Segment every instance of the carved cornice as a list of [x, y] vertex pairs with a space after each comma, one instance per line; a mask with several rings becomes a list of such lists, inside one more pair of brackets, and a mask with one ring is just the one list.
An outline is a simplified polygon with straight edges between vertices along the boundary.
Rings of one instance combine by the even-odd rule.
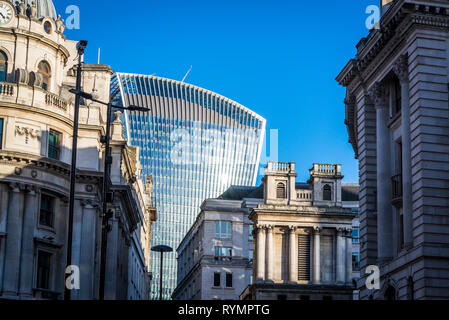
[[362, 39], [360, 48], [356, 58], [349, 61], [337, 78], [338, 82], [352, 91], [356, 86], [360, 85], [360, 81], [353, 81], [355, 80], [368, 79], [382, 64], [385, 60], [394, 55], [401, 43], [406, 32], [414, 25], [428, 26], [442, 29], [446, 32], [449, 27], [449, 8], [448, 4], [438, 3], [430, 3], [428, 6], [411, 3], [405, 0], [400, 0], [395, 2], [388, 12], [382, 17], [380, 30], [372, 30], [367, 38]]
[[406, 55], [402, 55], [395, 63], [393, 67], [394, 72], [400, 80], [401, 84], [410, 82], [409, 81], [409, 77], [408, 62], [408, 56]]

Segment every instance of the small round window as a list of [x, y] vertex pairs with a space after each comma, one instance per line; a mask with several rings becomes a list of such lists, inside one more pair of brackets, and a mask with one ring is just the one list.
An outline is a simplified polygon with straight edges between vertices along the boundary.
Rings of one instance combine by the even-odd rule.
[[44, 29], [47, 34], [50, 34], [52, 30], [52, 26], [50, 22], [48, 21], [47, 20], [44, 24]]

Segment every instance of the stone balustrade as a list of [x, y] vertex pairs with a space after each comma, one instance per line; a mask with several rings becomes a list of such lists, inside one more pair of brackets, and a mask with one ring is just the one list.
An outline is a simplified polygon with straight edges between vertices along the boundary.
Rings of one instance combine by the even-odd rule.
[[56, 95], [52, 93], [48, 92], [47, 92], [45, 96], [45, 101], [47, 105], [51, 106], [67, 111], [68, 107], [68, 102]]
[[331, 176], [337, 175], [341, 175], [341, 165], [325, 164], [314, 164], [314, 168], [312, 169], [312, 173], [316, 174], [327, 175], [333, 175]]
[[297, 190], [297, 200], [299, 201], [308, 202], [312, 201], [313, 194], [311, 190]]
[[295, 164], [294, 163], [276, 162], [268, 162], [266, 169], [271, 172], [294, 172], [295, 168]]
[[14, 94], [14, 87], [15, 85], [3, 82], [1, 82], [0, 85], [0, 96], [13, 96]]

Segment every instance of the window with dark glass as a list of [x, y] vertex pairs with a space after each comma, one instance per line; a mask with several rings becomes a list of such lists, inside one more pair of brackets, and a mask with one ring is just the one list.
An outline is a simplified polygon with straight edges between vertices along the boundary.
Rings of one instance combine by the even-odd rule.
[[51, 71], [50, 67], [48, 63], [44, 61], [43, 61], [39, 63], [38, 67], [38, 71], [43, 77], [42, 89], [47, 90], [49, 89], [50, 80], [51, 76]]
[[352, 256], [352, 267], [354, 271], [358, 271], [360, 268], [360, 255], [357, 253], [353, 253]]
[[3, 133], [3, 122], [4, 120], [0, 118], [0, 150], [2, 149]]
[[6, 82], [7, 75], [8, 59], [6, 55], [3, 51], [0, 51], [0, 82]]
[[52, 255], [50, 253], [42, 251], [38, 252], [37, 266], [37, 270], [36, 287], [39, 289], [49, 290], [50, 288], [50, 277], [51, 259]]
[[354, 227], [352, 233], [352, 242], [355, 243], [359, 243], [360, 240], [359, 229], [358, 227]]
[[233, 277], [232, 273], [227, 273], [226, 276], [226, 287], [228, 288], [232, 288], [233, 286]]
[[54, 207], [54, 198], [48, 195], [42, 193], [41, 198], [40, 209], [39, 224], [43, 226], [52, 227], [53, 227]]
[[49, 137], [48, 158], [50, 158], [56, 160], [60, 160], [61, 142], [61, 133], [57, 132], [53, 130], [50, 130], [49, 135]]
[[284, 183], [279, 183], [277, 186], [277, 198], [280, 199], [285, 199], [286, 197], [286, 187]]
[[214, 273], [214, 287], [220, 287], [221, 285], [221, 274], [219, 273]]
[[332, 190], [331, 186], [327, 185], [325, 185], [323, 189], [323, 200], [326, 201], [332, 201]]

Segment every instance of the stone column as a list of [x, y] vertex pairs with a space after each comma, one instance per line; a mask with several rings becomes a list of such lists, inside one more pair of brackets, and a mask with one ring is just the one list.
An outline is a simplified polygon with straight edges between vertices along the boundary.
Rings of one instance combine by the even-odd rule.
[[32, 290], [33, 286], [33, 271], [34, 249], [34, 234], [36, 223], [37, 201], [37, 192], [36, 187], [30, 186], [26, 189], [28, 191], [25, 196], [25, 203], [23, 223], [22, 248], [21, 256], [20, 277], [20, 294], [22, 298], [31, 299], [33, 294]]
[[267, 226], [266, 233], [266, 278], [265, 280], [269, 281], [273, 281], [274, 279], [274, 269], [273, 271], [274, 263], [274, 258], [273, 256], [274, 252], [273, 226]]
[[337, 272], [336, 276], [337, 284], [344, 284], [345, 282], [345, 271], [346, 257], [345, 259], [346, 254], [345, 247], [344, 230], [340, 228], [337, 231], [337, 251], [336, 260]]
[[390, 155], [390, 138], [388, 126], [388, 107], [386, 91], [383, 85], [379, 83], [375, 83], [371, 91], [374, 101], [377, 117], [376, 121], [377, 135], [377, 204], [378, 256], [379, 261], [390, 259], [392, 256], [392, 231], [391, 178]]
[[315, 228], [314, 229], [314, 246], [313, 253], [314, 251], [313, 258], [313, 284], [320, 284], [321, 280], [321, 270], [320, 257], [321, 253], [320, 248], [320, 236], [321, 228], [317, 227]]
[[345, 256], [346, 260], [346, 277], [345, 275], [347, 285], [352, 286], [352, 271], [353, 273], [352, 266], [352, 229], [347, 229], [346, 232], [346, 252]]
[[5, 249], [5, 265], [3, 279], [4, 280], [3, 287], [3, 296], [10, 297], [17, 297], [19, 289], [20, 253], [21, 249], [21, 235], [22, 225], [21, 212], [22, 208], [20, 199], [21, 185], [11, 183], [10, 186], [9, 201], [7, 221], [7, 233]]
[[399, 79], [401, 86], [401, 99], [402, 103], [401, 108], [401, 119], [402, 141], [402, 171], [403, 193], [403, 205], [404, 227], [404, 243], [406, 247], [411, 247], [413, 244], [413, 209], [412, 198], [411, 151], [410, 107], [409, 94], [409, 84], [408, 61], [407, 55], [403, 55], [394, 65], [394, 71]]
[[289, 229], [289, 281], [291, 282], [295, 282], [295, 284], [298, 280], [298, 256], [297, 252], [298, 244], [296, 233], [297, 227], [293, 226], [292, 225]]
[[97, 211], [96, 209], [97, 205], [91, 201], [82, 201], [83, 210], [81, 236], [80, 265], [80, 300], [90, 300], [95, 299], [94, 290], [95, 261], [94, 263], [95, 255], [95, 245], [96, 237], [95, 232]]
[[257, 240], [256, 245], [257, 253], [257, 276], [256, 274], [257, 279], [256, 280], [260, 282], [265, 280], [265, 254], [266, 250], [265, 245], [265, 231], [261, 225], [257, 229]]

